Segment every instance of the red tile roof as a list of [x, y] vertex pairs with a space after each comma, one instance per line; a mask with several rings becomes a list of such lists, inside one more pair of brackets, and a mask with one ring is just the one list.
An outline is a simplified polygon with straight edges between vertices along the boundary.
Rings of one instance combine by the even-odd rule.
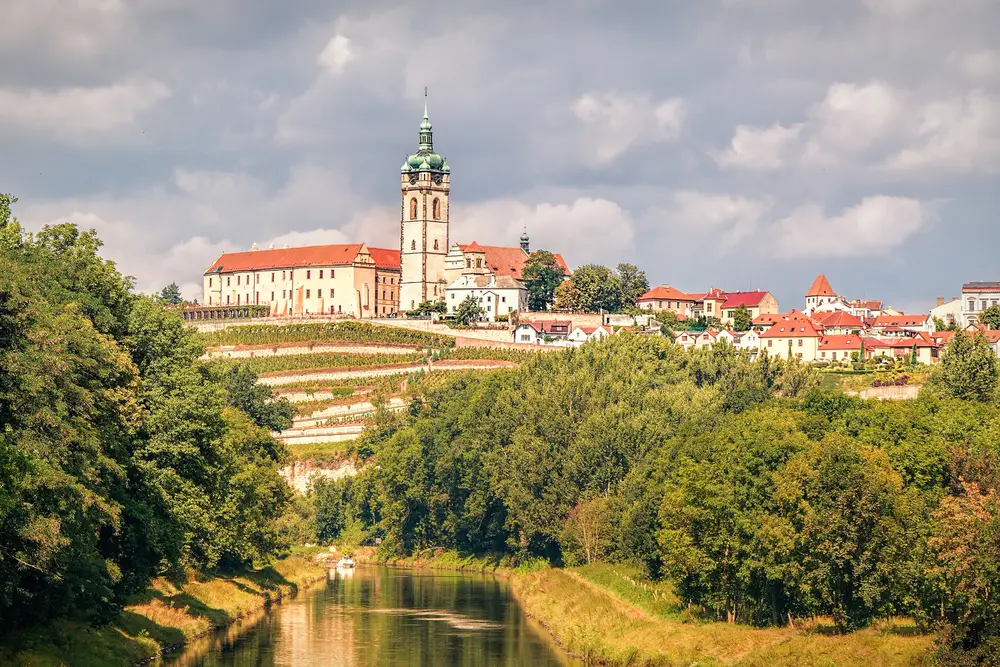
[[761, 334], [761, 338], [790, 337], [819, 337], [821, 334], [816, 324], [810, 319], [798, 311], [794, 310], [787, 314], [781, 315], [777, 321], [771, 327]]
[[819, 342], [819, 350], [861, 350], [861, 337], [856, 335], [823, 335]]
[[955, 331], [937, 331], [930, 334], [931, 338], [936, 342], [943, 345], [949, 343], [954, 337], [956, 333]]
[[692, 301], [696, 301], [698, 295], [691, 295], [680, 291], [668, 285], [660, 285], [648, 291], [639, 297], [636, 301], [655, 300]]
[[913, 315], [881, 315], [877, 317], [871, 326], [876, 327], [884, 327], [888, 328], [893, 327], [922, 326], [926, 325], [929, 315], [925, 314], [917, 314]]
[[863, 323], [861, 319], [856, 317], [845, 311], [833, 311], [831, 312], [813, 312], [812, 318], [828, 328], [855, 328], [859, 329], [863, 327]]
[[722, 306], [723, 309], [736, 308], [743, 306], [750, 308], [759, 306], [764, 297], [770, 293], [763, 291], [751, 291], [749, 292], [733, 292], [725, 294], [726, 299]]
[[543, 321], [525, 322], [520, 326], [529, 326], [539, 333], [570, 334], [573, 329], [571, 321], [548, 320]]
[[824, 274], [819, 274], [815, 279], [811, 286], [805, 295], [806, 297], [823, 296], [836, 296], [829, 282]]
[[372, 248], [368, 249], [377, 268], [382, 269], [389, 269], [400, 270], [400, 250], [396, 249]]
[[[496, 275], [506, 275], [519, 279], [523, 279], [523, 269], [528, 257], [520, 247], [481, 246], [476, 241], [469, 244], [458, 244], [463, 252], [483, 253], [485, 257], [484, 261], [487, 268]], [[571, 272], [561, 254], [553, 253], [554, 261], [567, 275]]]
[[340, 266], [351, 265], [363, 248], [363, 244], [342, 244], [338, 245], [325, 245], [290, 248], [257, 250], [233, 253], [223, 253], [204, 273], [246, 271], [317, 266]]

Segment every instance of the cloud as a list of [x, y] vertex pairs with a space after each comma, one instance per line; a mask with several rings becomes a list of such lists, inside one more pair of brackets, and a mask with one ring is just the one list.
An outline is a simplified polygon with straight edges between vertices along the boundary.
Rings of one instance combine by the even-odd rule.
[[737, 126], [729, 149], [715, 154], [717, 163], [724, 168], [737, 168], [751, 170], [774, 170], [784, 166], [789, 156], [789, 151], [798, 138], [803, 124], [786, 127], [779, 124], [775, 124], [768, 128], [757, 129], [742, 125]]
[[318, 57], [318, 63], [328, 72], [336, 75], [341, 73], [349, 62], [354, 59], [354, 53], [351, 47], [351, 40], [343, 35], [338, 34], [332, 37]]
[[595, 92], [585, 94], [574, 101], [571, 108], [573, 114], [586, 128], [581, 137], [581, 145], [587, 157], [595, 159], [594, 167], [612, 162], [641, 140], [668, 141], [678, 139], [685, 115], [685, 103], [677, 97], [655, 103], [646, 94], [622, 94], [614, 92]]
[[799, 207], [775, 224], [767, 236], [775, 242], [780, 257], [802, 257], [857, 258], [886, 255], [932, 224], [935, 218], [932, 206], [916, 199], [878, 195], [864, 198], [857, 204], [844, 210], [838, 216], [828, 217], [819, 205], [812, 204]]
[[688, 239], [708, 248], [713, 255], [728, 251], [751, 236], [758, 230], [762, 217], [772, 205], [769, 201], [734, 195], [687, 190], [672, 193], [672, 208], [665, 212], [665, 217], [671, 227], [683, 230]]
[[879, 80], [865, 84], [837, 83], [830, 86], [823, 100], [811, 107], [804, 122], [789, 126], [775, 124], [765, 129], [737, 125], [729, 150], [714, 153], [719, 167], [748, 170], [771, 170], [796, 167], [821, 168], [835, 167], [876, 170], [893, 173], [942, 172], [966, 173], [1000, 168], [1000, 101], [979, 89], [964, 95], [921, 101], [914, 95]]
[[927, 0], [864, 0], [865, 7], [871, 12], [879, 15], [895, 17], [905, 16], [914, 12], [924, 5]]
[[52, 90], [7, 88], [0, 88], [0, 122], [31, 130], [49, 132], [59, 136], [80, 138], [99, 133], [104, 133], [133, 124], [142, 113], [169, 97], [171, 90], [159, 81], [141, 80], [91, 88], [76, 87]]
[[964, 75], [972, 79], [980, 79], [986, 81], [996, 81], [995, 77], [1000, 73], [1000, 52], [989, 49], [983, 49], [971, 52], [953, 51], [947, 58], [948, 62], [955, 64]]

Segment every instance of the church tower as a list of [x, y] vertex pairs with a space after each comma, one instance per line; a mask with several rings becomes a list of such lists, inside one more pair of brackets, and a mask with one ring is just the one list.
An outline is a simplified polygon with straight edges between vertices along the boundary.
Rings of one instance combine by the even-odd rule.
[[449, 246], [449, 217], [450, 169], [444, 159], [433, 151], [432, 126], [428, 118], [425, 93], [425, 110], [419, 129], [418, 151], [408, 157], [401, 168], [401, 281], [399, 306], [402, 311], [413, 309], [423, 300], [436, 301], [445, 297], [445, 261]]

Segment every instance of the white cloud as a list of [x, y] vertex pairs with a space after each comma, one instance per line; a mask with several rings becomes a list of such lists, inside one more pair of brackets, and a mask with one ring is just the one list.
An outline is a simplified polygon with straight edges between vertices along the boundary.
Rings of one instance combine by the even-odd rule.
[[948, 57], [948, 62], [956, 65], [963, 74], [969, 78], [995, 82], [995, 78], [1000, 72], [1000, 51], [987, 49], [969, 52], [953, 51]]
[[979, 92], [974, 92], [962, 98], [928, 104], [920, 110], [920, 121], [911, 144], [889, 158], [884, 165], [891, 170], [916, 172], [946, 170], [957, 172], [971, 172], [979, 170], [995, 171], [1000, 168], [1000, 101]]
[[799, 207], [774, 225], [767, 237], [777, 243], [777, 248], [783, 257], [835, 257], [852, 258], [885, 255], [904, 243], [915, 234], [929, 227], [934, 221], [933, 208], [928, 204], [915, 199], [879, 195], [865, 198], [856, 205], [846, 209], [836, 216], [828, 217], [819, 205], [812, 204]]
[[788, 157], [789, 150], [797, 140], [802, 128], [802, 124], [785, 127], [779, 124], [775, 124], [768, 128], [754, 128], [740, 124], [736, 129], [729, 149], [716, 154], [716, 161], [722, 168], [739, 168], [751, 170], [773, 170], [784, 166]]
[[544, 202], [530, 205], [511, 199], [490, 200], [470, 205], [452, 205], [451, 240], [468, 243], [474, 240], [484, 244], [516, 246], [523, 228], [528, 230], [532, 249], [545, 249], [562, 254], [571, 267], [593, 262], [616, 263], [631, 253], [635, 226], [631, 215], [616, 202], [604, 198], [578, 197], [567, 202]]
[[714, 249], [724, 251], [730, 249], [757, 231], [762, 217], [770, 207], [770, 203], [763, 200], [724, 194], [710, 193], [688, 190], [673, 193], [673, 209], [666, 215], [673, 225], [681, 227], [690, 235], [712, 240], [711, 244]]
[[838, 83], [831, 85], [823, 101], [813, 107], [809, 113], [813, 134], [805, 146], [804, 156], [805, 160], [826, 164], [839, 162], [843, 157], [859, 153], [871, 147], [888, 135], [907, 109], [900, 93], [884, 82], [876, 81], [863, 85], [848, 83]]
[[657, 103], [652, 102], [647, 94], [621, 94], [614, 92], [586, 93], [574, 101], [571, 107], [573, 114], [586, 128], [580, 144], [586, 147], [587, 156], [596, 157], [597, 166], [612, 162], [641, 140], [662, 141], [676, 140], [679, 135], [685, 116], [685, 105], [681, 99], [673, 98]]
[[318, 63], [328, 72], [332, 74], [340, 74], [349, 62], [354, 59], [354, 52], [353, 52], [350, 39], [340, 34], [338, 34], [331, 38], [323, 50], [318, 57]]
[[172, 93], [161, 81], [141, 80], [91, 88], [78, 87], [49, 90], [35, 88], [23, 89], [6, 87], [0, 89], [0, 121], [31, 130], [52, 132], [57, 135], [79, 137], [95, 133], [102, 133], [133, 124], [141, 113], [161, 102]]

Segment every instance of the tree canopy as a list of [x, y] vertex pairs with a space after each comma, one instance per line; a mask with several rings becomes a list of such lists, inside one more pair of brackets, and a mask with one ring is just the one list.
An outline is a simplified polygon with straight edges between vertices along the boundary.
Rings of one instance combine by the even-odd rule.
[[528, 291], [529, 303], [529, 309], [537, 311], [546, 310], [555, 303], [555, 291], [565, 277], [565, 273], [563, 269], [556, 261], [553, 254], [546, 250], [539, 250], [531, 253], [526, 262], [522, 274], [524, 283]]

